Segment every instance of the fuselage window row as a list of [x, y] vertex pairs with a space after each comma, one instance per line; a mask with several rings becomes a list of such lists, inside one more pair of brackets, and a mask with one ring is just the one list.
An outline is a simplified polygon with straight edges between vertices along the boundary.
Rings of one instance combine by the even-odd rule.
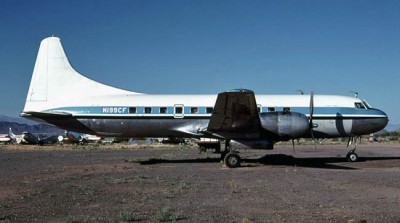
[[[199, 106], [193, 107], [186, 107], [179, 105], [181, 106], [169, 107], [129, 107], [129, 114], [212, 114], [214, 109], [213, 107], [203, 107]], [[273, 112], [277, 111], [290, 112], [292, 108], [288, 107], [263, 107], [259, 104], [257, 108], [258, 112]], [[358, 106], [360, 105], [356, 105], [356, 108], [362, 108]], [[366, 109], [365, 106], [364, 109]]]
[[182, 113], [189, 114], [212, 114], [213, 112], [213, 107], [190, 107], [179, 106], [175, 107], [129, 107], [129, 114], [184, 114]]
[[[143, 115], [150, 114], [175, 115], [173, 114], [198, 115], [208, 115], [212, 114], [214, 109], [213, 107], [192, 106], [174, 105], [176, 106], [164, 107], [152, 106], [140, 107], [142, 106], [134, 107], [128, 107], [129, 114], [138, 114]], [[306, 107], [264, 107], [258, 104], [257, 109], [259, 113], [272, 112], [276, 112], [281, 111], [285, 113], [290, 112], [294, 112], [307, 113], [310, 109]], [[366, 110], [371, 109], [369, 105], [365, 103], [358, 103], [358, 102], [354, 104], [354, 109], [359, 110]]]

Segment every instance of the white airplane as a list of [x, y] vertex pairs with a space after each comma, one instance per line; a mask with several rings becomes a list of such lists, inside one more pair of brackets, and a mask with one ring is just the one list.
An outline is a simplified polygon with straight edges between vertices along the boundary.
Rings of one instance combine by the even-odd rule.
[[53, 144], [58, 142], [58, 136], [56, 135], [52, 135], [47, 137], [41, 138], [29, 132], [26, 131], [22, 133], [22, 139], [19, 144], [25, 144], [38, 145]]
[[64, 136], [59, 136], [58, 142], [59, 140], [60, 144], [64, 144], [64, 143], [77, 145], [78, 144], [83, 145], [85, 143], [84, 139], [81, 134], [74, 133], [69, 131], [65, 131], [65, 132]]
[[0, 143], [8, 144], [8, 143], [12, 142], [11, 138], [10, 138], [9, 134], [1, 134], [0, 137]]
[[13, 133], [11, 128], [9, 128], [9, 134], [8, 134], [11, 139], [11, 141], [16, 143], [19, 144], [23, 141], [23, 135], [16, 135]]
[[32, 144], [36, 145], [53, 144], [57, 142], [57, 137], [59, 136], [54, 135], [43, 138], [40, 138], [29, 132], [25, 131], [20, 135], [16, 135], [13, 133], [11, 128], [9, 128], [9, 132], [8, 137], [10, 138], [10, 142], [15, 142], [18, 144]]
[[79, 134], [68, 131], [65, 131], [64, 137], [60, 135], [58, 141], [62, 144], [66, 143], [71, 144], [76, 144], [82, 145], [91, 142], [99, 142], [101, 139], [101, 137], [99, 136], [87, 134]]
[[101, 139], [101, 137], [96, 135], [84, 134], [82, 136], [83, 140], [84, 139], [88, 142], [99, 142]]
[[[228, 91], [215, 95], [151, 95], [119, 89], [92, 80], [78, 73], [71, 65], [58, 37], [48, 37], [41, 42], [30, 85], [24, 109], [20, 116], [54, 125], [64, 129], [78, 132], [103, 136], [138, 137], [159, 137], [216, 138], [225, 141], [227, 146], [223, 155], [225, 164], [229, 167], [239, 166], [241, 159], [233, 145], [245, 145], [255, 149], [272, 149], [275, 142], [302, 138], [313, 138], [354, 137], [375, 132], [384, 128], [388, 122], [388, 117], [383, 111], [372, 108], [366, 101], [353, 97], [326, 95], [255, 95], [252, 91], [243, 89]], [[348, 152], [348, 159], [355, 162], [358, 158], [354, 148]]]

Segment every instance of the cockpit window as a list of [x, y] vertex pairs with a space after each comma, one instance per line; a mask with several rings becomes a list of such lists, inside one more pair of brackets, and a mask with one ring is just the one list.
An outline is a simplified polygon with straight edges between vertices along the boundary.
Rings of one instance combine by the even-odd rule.
[[364, 104], [360, 102], [356, 102], [355, 105], [356, 108], [361, 109], [367, 109]]
[[362, 101], [364, 105], [367, 109], [370, 109], [372, 107], [364, 100], [362, 100]]

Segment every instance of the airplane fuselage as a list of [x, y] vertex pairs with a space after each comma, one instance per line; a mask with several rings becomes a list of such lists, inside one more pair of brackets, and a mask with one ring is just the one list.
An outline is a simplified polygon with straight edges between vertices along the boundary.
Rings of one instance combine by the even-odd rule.
[[251, 91], [242, 89], [229, 91], [215, 95], [152, 95], [129, 91], [109, 86], [90, 79], [80, 74], [71, 66], [59, 39], [55, 37], [48, 37], [41, 42], [30, 85], [24, 109], [21, 116], [54, 125], [67, 130], [102, 136], [145, 137], [211, 137], [239, 141], [254, 148], [270, 148], [275, 142], [303, 137], [323, 137], [328, 138], [337, 137], [354, 136], [376, 132], [384, 128], [388, 122], [387, 115], [380, 110], [371, 108], [366, 102], [358, 98], [341, 96], [325, 95], [256, 95]]
[[[64, 112], [73, 114], [73, 117], [66, 117], [67, 121], [59, 117], [55, 118], [48, 117], [43, 121], [73, 131], [104, 136], [149, 137], [204, 137], [199, 131], [207, 127], [216, 99], [216, 95], [157, 95], [135, 94], [129, 95], [112, 96], [107, 102], [106, 98], [99, 99], [97, 104], [95, 97], [91, 99], [93, 106], [79, 105], [79, 101], [74, 101], [75, 105], [59, 107], [54, 103], [54, 108], [44, 110], [48, 112]], [[381, 130], [387, 123], [387, 115], [378, 109], [369, 108], [368, 104], [359, 98], [324, 95], [316, 95], [314, 101], [314, 137], [342, 137], [366, 134]], [[302, 113], [309, 117], [309, 95], [260, 95], [255, 97], [261, 114], [270, 112], [285, 111]], [[61, 100], [60, 104], [66, 104]]]

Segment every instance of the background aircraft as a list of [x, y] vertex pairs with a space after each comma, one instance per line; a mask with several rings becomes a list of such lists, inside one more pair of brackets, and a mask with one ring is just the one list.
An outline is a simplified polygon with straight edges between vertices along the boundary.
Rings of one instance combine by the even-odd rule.
[[96, 135], [84, 134], [83, 133], [82, 138], [87, 142], [99, 142], [101, 139], [101, 137]]
[[59, 142], [63, 144], [65, 143], [70, 144], [79, 144], [81, 145], [92, 142], [100, 142], [101, 138], [102, 137], [94, 135], [86, 134], [81, 134], [73, 132], [67, 131], [65, 131], [64, 137], [60, 136], [59, 138]]
[[[175, 137], [198, 138], [202, 137], [215, 138], [224, 141], [226, 146], [223, 155], [225, 164], [229, 167], [239, 166], [241, 160], [234, 145], [248, 146], [255, 149], [272, 149], [275, 142], [304, 138], [356, 137], [360, 135], [372, 133], [382, 129], [388, 124], [388, 117], [382, 110], [372, 108], [366, 101], [358, 98], [330, 95], [256, 95], [252, 91], [241, 89], [223, 92], [217, 95], [151, 95], [119, 89], [94, 81], [80, 74], [71, 66], [58, 37], [48, 37], [41, 42], [24, 109], [20, 116], [51, 124], [61, 128], [83, 133], [105, 136], [138, 137]], [[354, 148], [347, 154], [350, 161], [357, 161], [357, 155]]]
[[8, 134], [1, 134], [0, 137], [0, 141], [1, 143], [5, 143], [6, 144], [11, 142], [11, 139]]
[[9, 136], [13, 142], [17, 142], [15, 143], [19, 144], [21, 143], [23, 139], [23, 135], [16, 135], [13, 133], [11, 128], [9, 128]]
[[58, 135], [52, 135], [45, 137], [42, 138], [29, 132], [26, 131], [22, 133], [22, 141], [19, 143], [26, 144], [41, 145], [50, 144], [54, 144], [58, 142]]

